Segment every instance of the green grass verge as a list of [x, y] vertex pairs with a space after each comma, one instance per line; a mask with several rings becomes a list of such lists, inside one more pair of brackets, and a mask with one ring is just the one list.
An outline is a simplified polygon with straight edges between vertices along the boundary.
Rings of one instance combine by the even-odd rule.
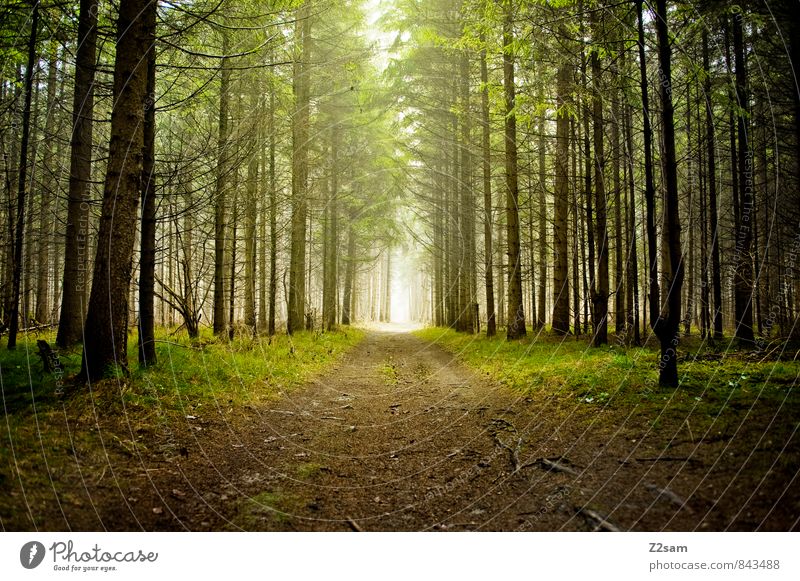
[[[207, 328], [198, 340], [191, 341], [184, 336], [174, 336], [162, 328], [156, 334], [158, 364], [145, 368], [137, 365], [136, 336], [129, 337], [128, 353], [131, 371], [129, 377], [111, 377], [94, 385], [92, 390], [78, 386], [72, 399], [80, 403], [88, 397], [107, 411], [131, 411], [127, 408], [159, 408], [168, 413], [214, 403], [237, 405], [259, 402], [302, 384], [364, 338], [361, 330], [349, 328], [331, 333], [303, 332], [290, 336], [282, 334], [269, 338], [238, 337], [231, 341], [215, 339]], [[36, 404], [39, 412], [60, 401], [56, 396], [60, 383], [67, 385], [80, 368], [80, 349], [64, 352], [56, 351], [62, 373], [47, 374], [43, 372], [41, 360], [36, 353], [36, 339], [44, 339], [53, 344], [54, 336], [47, 334], [21, 339], [16, 351], [0, 350], [0, 377], [7, 411], [11, 413], [31, 411]]]
[[[163, 329], [156, 331], [158, 364], [147, 368], [138, 367], [135, 335], [129, 336], [129, 358], [131, 371], [129, 377], [110, 377], [91, 386], [70, 387], [70, 380], [80, 369], [81, 349], [57, 352], [59, 373], [43, 374], [41, 361], [36, 352], [36, 338], [55, 344], [52, 334], [22, 337], [15, 351], [0, 350], [0, 381], [4, 414], [0, 421], [0, 489], [9, 492], [0, 496], [0, 529], [65, 529], [62, 513], [70, 508], [86, 506], [89, 501], [84, 491], [113, 478], [105, 475], [110, 456], [132, 457], [138, 453], [177, 454], [179, 445], [168, 443], [164, 435], [187, 427], [186, 417], [228, 417], [241, 409], [271, 400], [301, 385], [334, 364], [340, 356], [360, 342], [365, 333], [357, 328], [344, 329], [331, 333], [303, 332], [290, 337], [282, 334], [271, 339], [244, 337], [231, 341], [215, 339], [207, 329], [196, 342]], [[67, 388], [67, 398], [56, 395], [62, 385]], [[98, 526], [87, 521], [82, 528]]]
[[449, 329], [427, 328], [415, 331], [415, 335], [426, 341], [438, 344], [481, 373], [522, 395], [537, 395], [553, 397], [584, 405], [629, 408], [634, 405], [663, 411], [670, 407], [684, 412], [687, 405], [699, 412], [713, 413], [724, 409], [740, 409], [758, 402], [774, 405], [800, 405], [800, 392], [797, 387], [800, 370], [800, 361], [770, 359], [764, 355], [735, 351], [720, 353], [700, 346], [697, 340], [686, 342], [679, 354], [679, 370], [681, 385], [678, 390], [658, 387], [658, 353], [655, 348], [612, 345], [599, 348], [590, 348], [586, 341], [568, 337], [564, 339], [545, 335], [510, 342], [501, 337], [488, 339], [484, 336], [462, 334]]

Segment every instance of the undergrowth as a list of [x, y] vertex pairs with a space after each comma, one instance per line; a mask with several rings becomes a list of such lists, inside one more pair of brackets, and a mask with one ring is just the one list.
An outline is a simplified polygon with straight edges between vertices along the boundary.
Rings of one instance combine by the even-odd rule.
[[[85, 490], [113, 477], [105, 475], [110, 455], [137, 456], [141, 453], [158, 452], [169, 455], [180, 453], [179, 446], [170, 443], [169, 435], [176, 430], [201, 429], [193, 425], [209, 417], [228, 417], [298, 387], [331, 365], [364, 337], [361, 329], [349, 328], [327, 333], [303, 332], [290, 336], [282, 334], [271, 337], [236, 337], [232, 341], [215, 339], [208, 329], [195, 341], [160, 328], [156, 333], [158, 363], [145, 369], [137, 364], [136, 335], [129, 336], [130, 375], [109, 374], [108, 378], [89, 386], [73, 384], [80, 367], [81, 350], [56, 351], [55, 373], [45, 373], [37, 352], [36, 339], [43, 339], [54, 345], [53, 334], [22, 337], [15, 351], [0, 350], [0, 382], [4, 415], [0, 445], [0, 489], [9, 492], [0, 496], [0, 528], [40, 528], [42, 518], [48, 526], [65, 527], [67, 523], [57, 524], [66, 507], [89, 503]], [[121, 475], [113, 474], [115, 483]]]
[[677, 390], [658, 386], [658, 353], [655, 347], [627, 347], [623, 345], [611, 345], [597, 348], [589, 347], [585, 339], [563, 338], [543, 334], [518, 341], [507, 341], [503, 335], [489, 339], [484, 336], [464, 334], [441, 328], [426, 328], [414, 332], [422, 340], [438, 344], [487, 377], [522, 395], [558, 398], [567, 403], [625, 409], [636, 407], [644, 411], [685, 413], [688, 407], [700, 414], [712, 415], [728, 410], [739, 410], [757, 405], [780, 406], [798, 406], [800, 399], [797, 384], [800, 373], [800, 361], [765, 357], [760, 353], [735, 350], [722, 351], [690, 341], [679, 351], [681, 384]]

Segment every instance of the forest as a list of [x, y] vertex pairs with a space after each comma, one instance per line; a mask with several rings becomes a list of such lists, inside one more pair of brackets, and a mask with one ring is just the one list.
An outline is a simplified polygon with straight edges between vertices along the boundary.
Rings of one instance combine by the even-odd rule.
[[3, 413], [0, 516], [2, 530], [792, 530], [800, 529], [800, 393], [800, 279], [797, 275], [800, 234], [800, 24], [797, 1], [531, 0], [4, 0], [0, 6], [0, 316]]

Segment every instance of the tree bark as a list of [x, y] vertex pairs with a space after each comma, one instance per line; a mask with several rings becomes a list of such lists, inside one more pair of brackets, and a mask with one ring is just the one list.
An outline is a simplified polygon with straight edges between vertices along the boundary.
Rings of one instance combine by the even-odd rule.
[[351, 305], [355, 275], [356, 258], [355, 254], [356, 248], [356, 237], [355, 230], [352, 224], [353, 216], [351, 215], [350, 225], [348, 229], [347, 256], [343, 294], [342, 309], [342, 325], [350, 325], [352, 321]]
[[576, 337], [580, 336], [582, 321], [581, 316], [580, 287], [579, 282], [582, 262], [579, 258], [579, 245], [581, 245], [581, 239], [579, 227], [580, 213], [580, 207], [578, 201], [578, 180], [579, 176], [578, 163], [578, 137], [575, 118], [570, 120], [572, 145], [572, 167], [573, 183], [571, 195], [572, 215], [572, 283], [574, 322], [574, 333]]
[[269, 296], [268, 334], [271, 338], [276, 333], [277, 281], [277, 247], [278, 243], [277, 220], [277, 191], [276, 158], [275, 111], [275, 91], [271, 84], [269, 122], [268, 128], [269, 134], [269, 212], [270, 251]]
[[644, 197], [646, 209], [645, 214], [648, 254], [649, 323], [653, 329], [660, 316], [660, 288], [658, 270], [657, 243], [655, 221], [655, 190], [653, 174], [652, 139], [652, 132], [650, 114], [647, 71], [646, 66], [644, 27], [642, 8], [643, 0], [637, 0], [638, 43], [640, 74], [640, 83], [643, 112], [643, 131], [644, 153], [645, 185]]
[[624, 114], [625, 120], [623, 128], [625, 135], [627, 153], [628, 193], [627, 213], [628, 219], [628, 260], [627, 287], [629, 296], [628, 307], [629, 314], [628, 318], [633, 334], [632, 343], [637, 346], [641, 344], [640, 327], [639, 277], [636, 208], [633, 144], [632, 115], [631, 108], [626, 105]]
[[494, 296], [492, 221], [493, 208], [491, 184], [491, 153], [489, 107], [488, 70], [487, 66], [485, 40], [482, 34], [481, 41], [484, 45], [480, 53], [481, 97], [483, 193], [484, 211], [484, 256], [487, 327], [486, 334], [488, 338], [496, 335], [496, 318]]
[[[259, 182], [259, 160], [258, 155], [259, 149], [256, 144], [252, 149], [247, 165], [244, 236], [245, 244], [245, 274], [244, 297], [244, 324], [252, 330], [253, 334], [257, 335], [256, 302], [256, 277], [257, 255], [258, 248], [256, 234], [258, 186]], [[254, 92], [251, 96], [251, 110], [258, 111], [258, 97]], [[254, 134], [258, 135], [258, 130], [254, 128]]]
[[36, 46], [39, 16], [39, 2], [34, 2], [32, 10], [26, 71], [24, 81], [24, 101], [22, 119], [22, 133], [20, 143], [20, 159], [18, 173], [18, 181], [14, 243], [11, 314], [7, 347], [10, 351], [16, 348], [17, 334], [19, 329], [20, 289], [23, 270], [23, 251], [25, 220], [25, 210], [27, 182], [28, 149], [30, 133], [31, 104], [33, 88], [33, 75], [36, 64]]
[[58, 110], [56, 100], [58, 56], [58, 46], [55, 39], [51, 39], [48, 63], [46, 120], [44, 128], [45, 150], [43, 164], [43, 174], [40, 199], [37, 250], [36, 289], [36, 307], [34, 318], [39, 323], [49, 324], [51, 316], [50, 301], [50, 288], [51, 228], [51, 218], [53, 201], [57, 200], [56, 160], [54, 150], [54, 145], [56, 141], [53, 131], [54, 120]]
[[220, 98], [218, 127], [217, 160], [214, 208], [214, 281], [213, 304], [213, 333], [218, 336], [226, 333], [229, 323], [226, 312], [226, 277], [227, 267], [226, 236], [228, 228], [227, 219], [227, 205], [229, 146], [230, 73], [230, 69], [227, 54], [229, 50], [228, 31], [223, 31], [223, 40], [222, 45], [223, 57], [220, 63]]
[[623, 249], [624, 245], [622, 217], [622, 187], [620, 161], [620, 133], [619, 128], [621, 121], [619, 98], [620, 91], [617, 84], [619, 77], [619, 71], [615, 64], [611, 70], [614, 79], [613, 94], [611, 105], [612, 109], [611, 139], [612, 173], [612, 180], [614, 207], [614, 237], [615, 241], [614, 250], [615, 275], [614, 286], [614, 324], [616, 336], [621, 336], [625, 326], [625, 295]]
[[[552, 320], [552, 329], [556, 334], [570, 334], [570, 315], [569, 308], [570, 298], [568, 274], [568, 248], [567, 223], [569, 200], [569, 115], [565, 104], [570, 91], [571, 67], [566, 61], [559, 66], [557, 81], [556, 157], [555, 164], [554, 205], [554, 224], [553, 229], [554, 251], [553, 285], [554, 301]], [[544, 298], [540, 294], [540, 302]]]
[[[723, 335], [722, 312], [722, 295], [720, 253], [716, 172], [716, 150], [713, 111], [713, 105], [710, 98], [705, 99], [706, 138], [708, 173], [707, 172], [709, 198], [708, 203], [711, 237], [711, 255], [712, 285], [714, 306], [712, 311], [713, 329], [713, 340], [721, 340]], [[704, 90], [706, 96], [711, 95], [711, 73], [708, 40], [708, 33], [704, 29], [703, 36], [703, 66], [705, 71]]]
[[[602, 71], [598, 49], [596, 46], [591, 55], [591, 61], [593, 92], [592, 96], [593, 112], [593, 137], [595, 158], [594, 162], [595, 226], [595, 241], [597, 245], [597, 278], [592, 297], [594, 308], [594, 328], [592, 344], [596, 346], [607, 344], [609, 284], [609, 267], [607, 225], [607, 206], [604, 173], [605, 168], [603, 107], [602, 94]], [[600, 23], [597, 11], [593, 11], [591, 15], [593, 36], [598, 44]]]
[[[535, 323], [537, 328], [542, 328], [546, 324], [547, 296], [547, 205], [546, 178], [546, 143], [544, 114], [538, 120], [539, 143], [538, 148], [539, 175], [538, 186], [538, 272], [538, 304], [534, 307], [532, 300], [531, 318], [533, 319], [535, 313]], [[532, 299], [534, 294], [533, 267], [532, 263], [531, 273]], [[531, 215], [531, 223], [533, 220], [533, 215]], [[533, 247], [531, 251], [533, 256]]]
[[506, 184], [506, 223], [508, 270], [507, 340], [523, 338], [526, 334], [522, 292], [519, 216], [519, 201], [516, 132], [515, 93], [513, 44], [513, 6], [510, 2], [506, 8], [503, 31], [503, 61], [505, 104], [505, 162]]
[[755, 198], [752, 157], [748, 123], [749, 109], [742, 20], [743, 16], [741, 9], [733, 15], [733, 44], [735, 68], [737, 111], [737, 167], [740, 201], [736, 224], [736, 245], [735, 249], [736, 263], [734, 286], [735, 337], [742, 343], [750, 345], [754, 341], [753, 318], [753, 268], [751, 250], [753, 231]]
[[677, 351], [679, 327], [681, 316], [681, 292], [684, 276], [678, 203], [677, 167], [675, 144], [674, 113], [672, 98], [671, 59], [671, 50], [667, 22], [668, 14], [665, 0], [656, 0], [656, 27], [658, 39], [658, 52], [661, 75], [660, 91], [661, 97], [661, 122], [663, 130], [664, 153], [663, 158], [663, 177], [665, 184], [664, 213], [664, 239], [668, 244], [668, 269], [665, 273], [666, 299], [666, 313], [662, 308], [662, 312], [653, 329], [660, 341], [661, 352], [659, 382], [660, 386], [677, 387], [679, 383], [677, 367]]
[[338, 177], [339, 167], [338, 158], [340, 143], [341, 128], [334, 123], [331, 132], [331, 148], [330, 187], [325, 209], [326, 214], [324, 243], [323, 284], [323, 325], [325, 330], [330, 331], [336, 327], [338, 287], [337, 283], [338, 261], [338, 206], [337, 202], [339, 185]]
[[291, 241], [289, 276], [287, 332], [290, 334], [305, 327], [306, 263], [306, 238], [308, 215], [307, 185], [308, 179], [309, 88], [310, 28], [310, 12], [308, 4], [303, 4], [298, 10], [295, 32], [296, 54], [293, 66], [293, 88], [295, 103], [294, 114], [292, 120], [292, 196]]
[[155, 320], [154, 303], [156, 251], [156, 217], [155, 130], [156, 50], [155, 46], [156, 34], [157, 4], [155, 0], [148, 3], [145, 13], [140, 16], [144, 21], [144, 31], [146, 46], [148, 51], [144, 58], [147, 64], [146, 81], [146, 95], [143, 132], [143, 160], [141, 189], [142, 209], [140, 244], [138, 356], [140, 365], [147, 366], [156, 364], [156, 356], [154, 330]]
[[459, 265], [459, 291], [461, 295], [459, 317], [461, 321], [460, 327], [463, 332], [474, 333], [475, 326], [474, 315], [474, 309], [475, 297], [473, 283], [474, 277], [474, 204], [471, 184], [472, 164], [470, 145], [471, 133], [470, 89], [469, 84], [469, 58], [466, 51], [461, 51], [459, 58], [459, 78], [461, 109], [462, 109], [460, 155], [460, 207], [458, 215], [461, 235], [461, 259]]
[[127, 350], [128, 301], [142, 172], [144, 110], [146, 99], [147, 64], [141, 58], [148, 50], [145, 20], [141, 17], [151, 0], [121, 0], [117, 25], [117, 46], [114, 71], [115, 106], [112, 111], [110, 144], [93, 278], [85, 328], [91, 330], [85, 338], [80, 377], [90, 381], [98, 380], [115, 364], [124, 374], [128, 371]]

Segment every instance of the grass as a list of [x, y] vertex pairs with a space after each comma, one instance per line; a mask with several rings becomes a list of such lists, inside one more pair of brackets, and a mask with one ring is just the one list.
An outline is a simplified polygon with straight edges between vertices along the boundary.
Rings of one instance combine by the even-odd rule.
[[[272, 398], [303, 383], [361, 340], [363, 331], [352, 329], [330, 333], [302, 332], [293, 336], [277, 335], [271, 338], [236, 337], [233, 341], [218, 341], [206, 329], [198, 340], [192, 341], [185, 337], [173, 337], [164, 329], [156, 332], [158, 364], [147, 368], [138, 366], [135, 337], [129, 337], [128, 354], [131, 370], [129, 377], [114, 375], [94, 386], [93, 393], [79, 388], [74, 399], [80, 402], [88, 396], [108, 411], [126, 411], [141, 407], [158, 408], [166, 413], [173, 413], [205, 405], [239, 405], [255, 403]], [[16, 412], [38, 405], [47, 407], [61, 401], [55, 396], [60, 384], [57, 374], [43, 374], [41, 361], [36, 353], [35, 340], [40, 337], [53, 343], [54, 336], [44, 335], [21, 340], [16, 351], [0, 350], [0, 376], [7, 411]], [[80, 369], [80, 349], [66, 352], [57, 352], [66, 384]]]
[[392, 386], [396, 385], [399, 379], [397, 365], [390, 356], [387, 362], [381, 365], [378, 369], [379, 374], [381, 375], [387, 385]]
[[[0, 350], [0, 379], [4, 409], [0, 455], [0, 488], [9, 492], [0, 496], [0, 524], [2, 528], [32, 528], [43, 523], [45, 527], [66, 528], [63, 506], [86, 504], [89, 500], [80, 490], [100, 484], [106, 476], [103, 467], [109, 464], [108, 455], [135, 456], [141, 453], [177, 454], [180, 450], [164, 435], [185, 427], [192, 419], [225, 416], [279, 397], [334, 364], [340, 356], [363, 339], [363, 332], [354, 328], [328, 333], [306, 332], [269, 338], [237, 337], [233, 341], [217, 340], [206, 329], [196, 342], [163, 329], [156, 331], [158, 364], [144, 369], [137, 365], [136, 336], [129, 336], [130, 376], [110, 377], [89, 387], [79, 386], [70, 391], [70, 379], [80, 370], [80, 349], [57, 353], [59, 370], [56, 374], [43, 374], [41, 361], [36, 352], [36, 339], [46, 339], [52, 346], [55, 338], [49, 334], [21, 338], [15, 351]], [[57, 395], [66, 386], [69, 397]]]
[[436, 343], [453, 353], [480, 373], [522, 395], [556, 398], [566, 403], [625, 410], [635, 407], [646, 413], [673, 413], [685, 416], [688, 409], [705, 416], [762, 405], [772, 407], [800, 405], [800, 390], [796, 387], [800, 373], [800, 361], [764, 360], [763, 355], [736, 351], [721, 353], [700, 345], [697, 339], [684, 341], [684, 347], [679, 351], [681, 384], [678, 390], [658, 387], [658, 354], [655, 348], [614, 345], [591, 349], [585, 340], [563, 339], [547, 335], [509, 342], [503, 337], [488, 339], [484, 336], [461, 334], [449, 329], [427, 328], [414, 333], [423, 340]]
[[279, 491], [265, 491], [244, 500], [240, 505], [237, 514], [233, 520], [231, 529], [257, 530], [274, 526], [279, 526], [290, 521], [291, 515], [295, 512], [298, 502], [297, 498]]

